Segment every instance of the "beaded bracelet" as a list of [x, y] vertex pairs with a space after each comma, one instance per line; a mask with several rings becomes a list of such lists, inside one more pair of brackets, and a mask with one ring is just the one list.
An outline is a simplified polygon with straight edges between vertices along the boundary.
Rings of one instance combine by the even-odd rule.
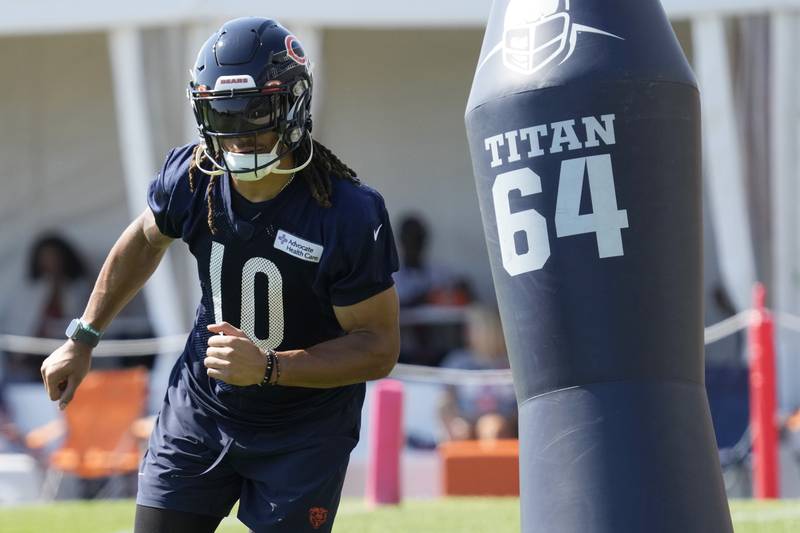
[[277, 357], [273, 349], [268, 349], [265, 354], [266, 359], [267, 363], [265, 370], [264, 376], [261, 382], [257, 384], [260, 387], [264, 385], [271, 385], [272, 375], [276, 365]]
[[274, 360], [274, 367], [276, 372], [275, 373], [276, 375], [274, 383], [272, 383], [273, 387], [279, 384], [279, 382], [281, 374], [280, 359], [274, 351], [273, 350]]

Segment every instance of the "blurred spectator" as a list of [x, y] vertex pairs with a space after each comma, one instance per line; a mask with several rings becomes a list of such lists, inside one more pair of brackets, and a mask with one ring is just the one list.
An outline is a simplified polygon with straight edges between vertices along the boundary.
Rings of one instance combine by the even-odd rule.
[[[517, 434], [517, 406], [513, 385], [463, 385], [448, 387], [443, 398], [440, 414], [448, 436], [450, 440], [514, 438]], [[442, 363], [443, 367], [472, 370], [506, 369], [509, 365], [500, 318], [496, 310], [484, 307], [476, 306], [469, 310], [467, 322], [467, 348], [451, 352]]]
[[[778, 423], [780, 428], [780, 437], [779, 446], [781, 451], [787, 448], [794, 461], [794, 471], [800, 467], [800, 408], [795, 407], [788, 416], [781, 417]], [[785, 463], [782, 463], [782, 472], [786, 467]], [[750, 451], [750, 447], [746, 447], [745, 451]], [[789, 477], [794, 477], [793, 472]]]
[[[746, 331], [742, 330], [705, 347], [705, 383], [717, 444], [720, 449], [735, 449], [749, 425], [749, 370], [746, 351]], [[707, 301], [706, 312], [707, 320], [716, 321], [735, 316], [738, 312], [728, 291], [722, 283], [716, 283], [711, 286]]]
[[407, 215], [400, 222], [400, 237], [401, 267], [394, 277], [401, 307], [405, 307], [425, 304], [448, 305], [466, 305], [472, 301], [472, 291], [467, 281], [454, 275], [441, 266], [429, 263], [426, 257], [426, 249], [428, 238], [428, 230], [422, 218], [416, 215]]
[[394, 278], [401, 308], [401, 345], [400, 362], [433, 366], [438, 365], [446, 354], [456, 348], [462, 346], [463, 332], [462, 313], [453, 312], [453, 307], [466, 305], [472, 301], [472, 291], [467, 281], [451, 273], [447, 268], [429, 262], [426, 253], [429, 233], [425, 223], [419, 215], [406, 215], [401, 219], [399, 235], [401, 266]]
[[[6, 303], [2, 314], [4, 333], [43, 338], [63, 338], [66, 327], [71, 319], [81, 316], [91, 288], [86, 264], [74, 247], [62, 237], [54, 233], [43, 234], [32, 246], [28, 258], [28, 273], [22, 296]], [[39, 369], [45, 357], [25, 354], [6, 353], [3, 380], [10, 381], [41, 381]]]
[[23, 437], [10, 417], [3, 400], [2, 394], [0, 394], [0, 453], [16, 453], [26, 451]]
[[[724, 318], [734, 317], [738, 311], [728, 291], [723, 284], [718, 283], [713, 286], [711, 293], [711, 301], [718, 311], [721, 312]], [[727, 355], [722, 362], [747, 365], [746, 344], [746, 332], [743, 330], [735, 333], [733, 337], [734, 350], [726, 350]], [[719, 363], [720, 357], [715, 363]]]

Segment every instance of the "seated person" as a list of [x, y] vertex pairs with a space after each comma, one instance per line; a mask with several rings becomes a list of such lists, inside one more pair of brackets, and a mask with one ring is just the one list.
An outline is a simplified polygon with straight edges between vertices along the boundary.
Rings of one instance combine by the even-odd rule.
[[426, 257], [426, 249], [428, 238], [428, 230], [423, 220], [416, 215], [408, 215], [401, 220], [399, 236], [401, 268], [393, 275], [395, 282], [401, 307], [408, 307], [426, 304], [441, 305], [466, 305], [472, 301], [472, 291], [467, 281], [454, 275], [441, 266], [430, 263]]
[[2, 394], [0, 394], [0, 454], [5, 453], [19, 453], [27, 451], [24, 443], [24, 439], [11, 417], [2, 398]]
[[420, 216], [408, 215], [401, 219], [399, 236], [401, 267], [394, 275], [401, 311], [401, 346], [400, 363], [437, 366], [449, 351], [461, 345], [463, 334], [463, 325], [460, 317], [454, 321], [431, 320], [425, 312], [425, 306], [465, 306], [472, 300], [472, 291], [467, 281], [449, 272], [446, 268], [428, 261], [426, 255], [428, 239], [428, 229]]
[[[506, 385], [467, 385], [451, 386], [446, 390], [440, 410], [440, 416], [450, 440], [465, 440], [470, 439], [487, 440], [507, 438], [515, 438], [517, 434], [517, 405], [513, 384]], [[467, 326], [467, 348], [452, 351], [442, 363], [442, 367], [471, 370], [492, 370], [509, 368], [509, 364], [500, 319], [496, 310], [476, 306], [469, 310]]]
[[[71, 318], [80, 315], [85, 300], [91, 287], [86, 264], [80, 253], [63, 237], [55, 233], [47, 233], [42, 235], [32, 244], [28, 258], [28, 278], [17, 287], [14, 294], [6, 295], [0, 314], [4, 327], [3, 333], [42, 338], [62, 338]], [[40, 367], [45, 358], [42, 354], [7, 353], [4, 359], [3, 380], [10, 382], [41, 381]]]

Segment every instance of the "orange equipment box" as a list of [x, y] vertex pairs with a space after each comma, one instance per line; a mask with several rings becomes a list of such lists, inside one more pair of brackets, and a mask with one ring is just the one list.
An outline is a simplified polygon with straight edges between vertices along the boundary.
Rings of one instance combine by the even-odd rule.
[[455, 441], [442, 443], [439, 447], [442, 469], [443, 496], [519, 496], [519, 448], [517, 440], [497, 440], [495, 441]]

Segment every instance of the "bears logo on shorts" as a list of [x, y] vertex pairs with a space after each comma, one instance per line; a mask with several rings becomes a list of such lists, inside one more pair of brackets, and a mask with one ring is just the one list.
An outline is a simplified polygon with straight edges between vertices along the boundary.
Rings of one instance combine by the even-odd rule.
[[320, 507], [313, 507], [309, 509], [309, 519], [310, 523], [314, 529], [319, 529], [327, 520], [328, 510], [324, 508]]

